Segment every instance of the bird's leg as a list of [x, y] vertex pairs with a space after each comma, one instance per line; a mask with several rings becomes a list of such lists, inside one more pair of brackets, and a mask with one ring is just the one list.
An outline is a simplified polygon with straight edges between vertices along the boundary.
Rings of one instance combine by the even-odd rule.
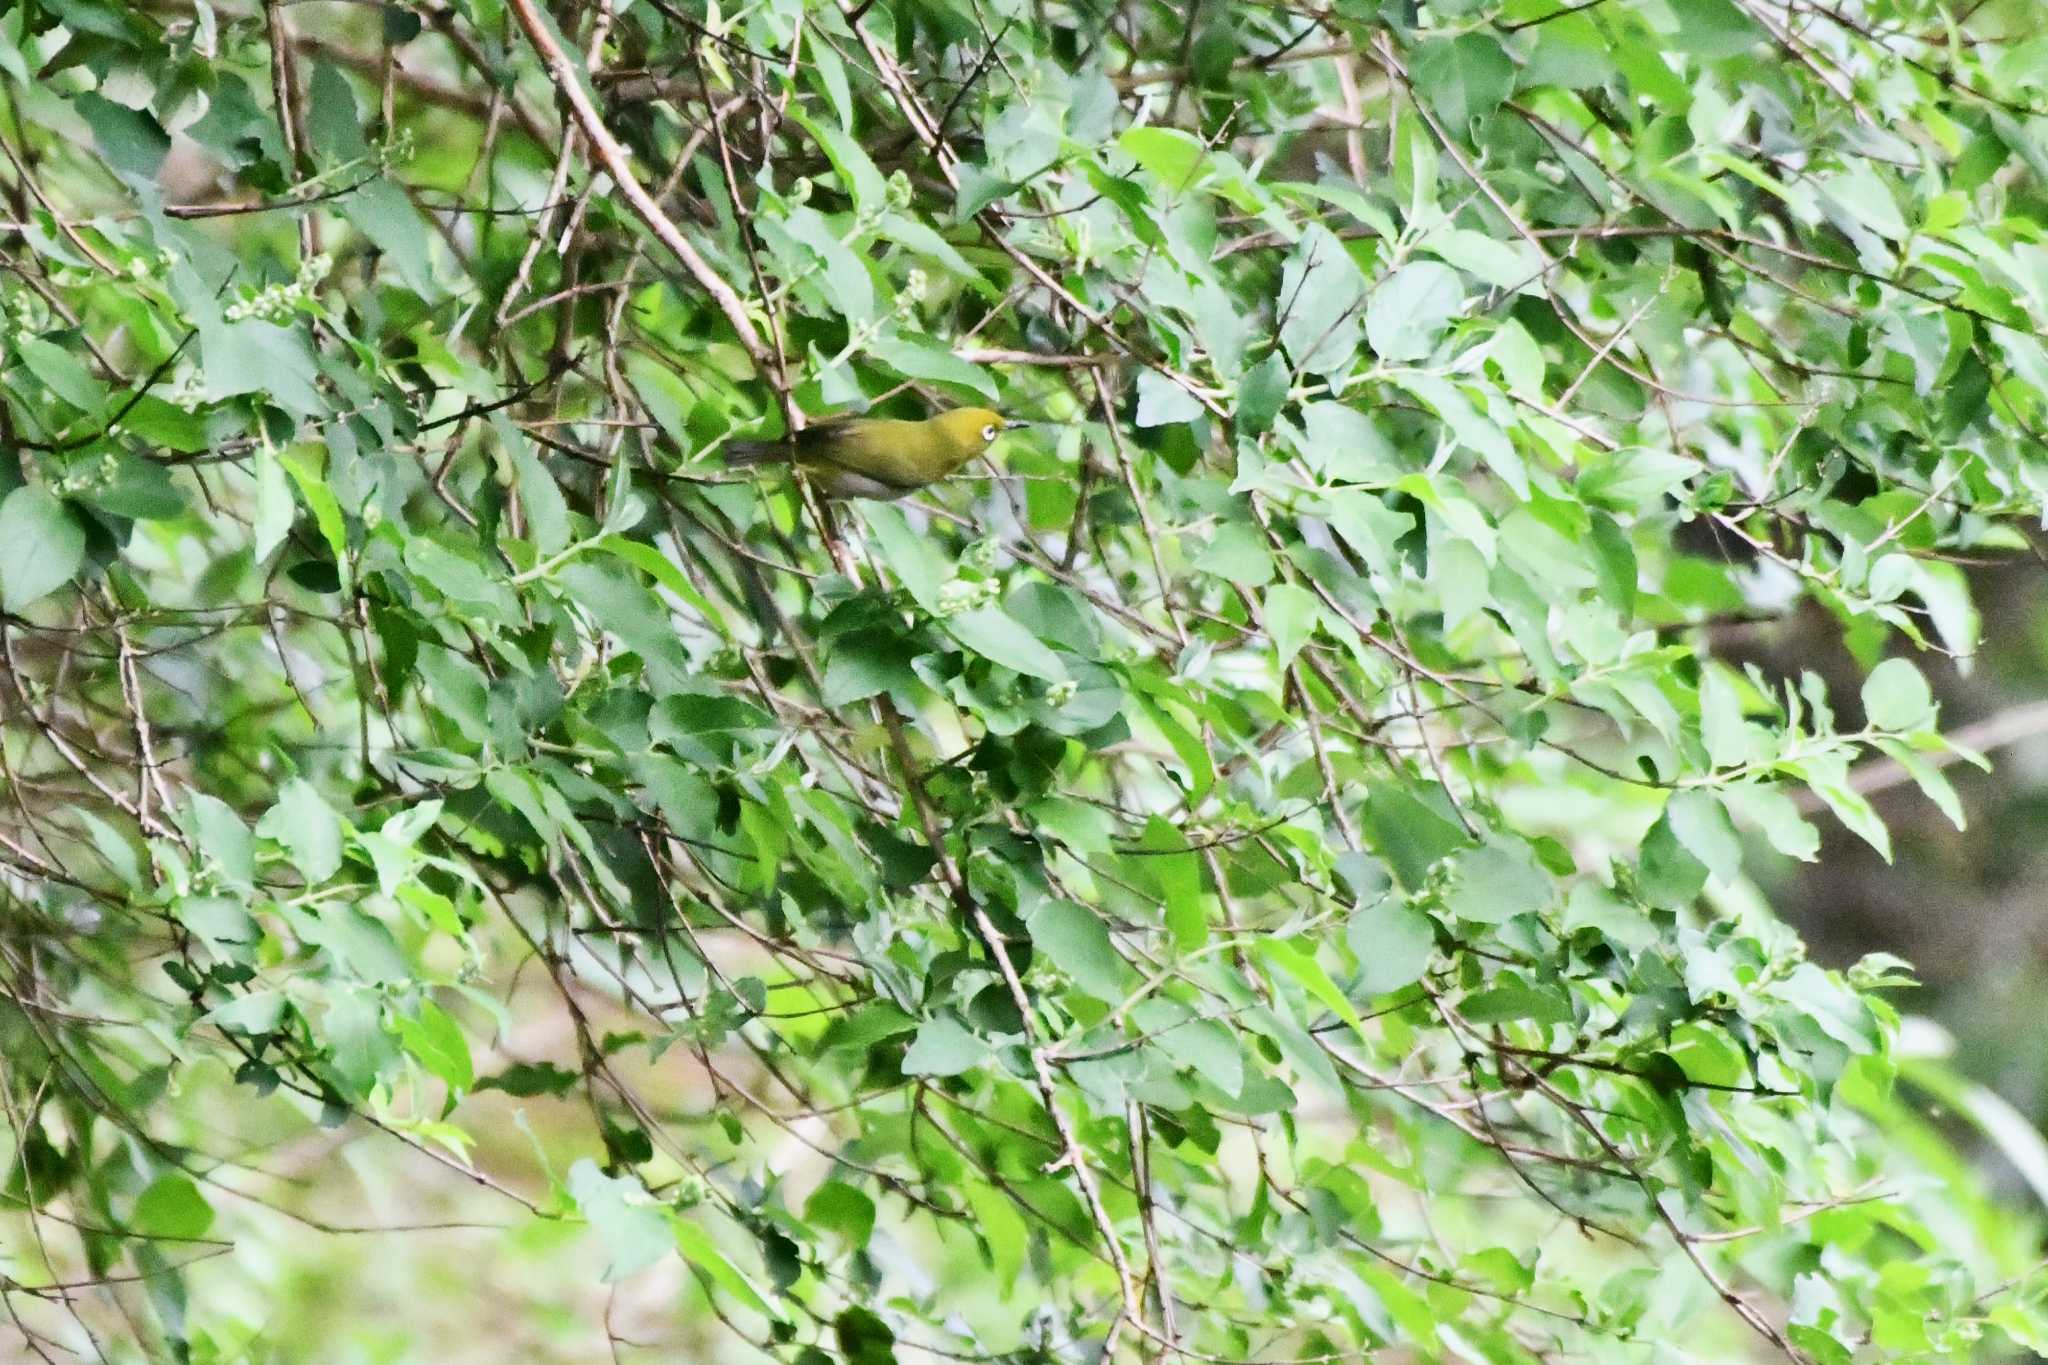
[[840, 519], [840, 510], [831, 499], [823, 496], [821, 491], [818, 500], [820, 512], [828, 539], [845, 543], [847, 536], [846, 524]]

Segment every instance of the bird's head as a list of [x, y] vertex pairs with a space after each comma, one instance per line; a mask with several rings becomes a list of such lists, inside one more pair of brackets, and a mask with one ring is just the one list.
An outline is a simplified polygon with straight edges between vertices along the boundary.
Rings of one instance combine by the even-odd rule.
[[1010, 420], [990, 409], [971, 407], [948, 411], [931, 420], [939, 428], [947, 445], [970, 456], [980, 453], [1002, 432], [1021, 428], [1029, 423]]

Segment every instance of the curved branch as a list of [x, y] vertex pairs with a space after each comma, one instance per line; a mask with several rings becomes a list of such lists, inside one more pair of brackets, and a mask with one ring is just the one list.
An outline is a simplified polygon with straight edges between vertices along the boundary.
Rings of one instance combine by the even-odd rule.
[[606, 172], [614, 179], [635, 213], [713, 299], [727, 319], [757, 370], [765, 376], [773, 375], [773, 361], [738, 294], [687, 239], [636, 177], [625, 149], [608, 129], [561, 47], [532, 0], [508, 0], [511, 9], [552, 80], [565, 99]]

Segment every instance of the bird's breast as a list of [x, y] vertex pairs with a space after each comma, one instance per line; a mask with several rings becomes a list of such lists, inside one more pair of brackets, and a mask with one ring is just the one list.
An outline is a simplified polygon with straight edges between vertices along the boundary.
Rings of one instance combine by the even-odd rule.
[[806, 465], [806, 471], [828, 497], [840, 499], [854, 498], [888, 500], [898, 499], [913, 491], [915, 487], [899, 486], [847, 468], [828, 465]]

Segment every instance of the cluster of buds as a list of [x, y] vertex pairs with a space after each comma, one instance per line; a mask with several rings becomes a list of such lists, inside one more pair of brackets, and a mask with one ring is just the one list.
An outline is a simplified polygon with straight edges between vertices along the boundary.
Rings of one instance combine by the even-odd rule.
[[272, 284], [227, 307], [223, 314], [229, 322], [239, 322], [253, 318], [281, 324], [303, 309], [314, 305], [314, 291], [332, 270], [333, 260], [328, 253], [319, 253], [303, 261], [295, 279], [289, 283]]
[[1000, 595], [1000, 585], [991, 580], [972, 580], [955, 578], [940, 589], [936, 614], [944, 618], [992, 606]]
[[992, 571], [996, 566], [1000, 547], [998, 541], [993, 536], [983, 536], [966, 547], [959, 556], [959, 564], [985, 574]]
[[129, 256], [125, 269], [130, 279], [138, 282], [166, 275], [178, 265], [179, 257], [168, 248], [153, 251], [139, 250]]
[[701, 1175], [691, 1172], [679, 1177], [671, 1188], [671, 1205], [678, 1209], [688, 1209], [700, 1204], [710, 1193], [709, 1186]]
[[0, 309], [3, 309], [8, 332], [14, 337], [39, 335], [50, 328], [52, 320], [47, 304], [35, 294], [26, 290], [21, 290], [0, 297]]
[[885, 202], [888, 209], [895, 212], [903, 212], [908, 210], [914, 201], [915, 191], [906, 173], [898, 168], [890, 174], [886, 183], [886, 195]]
[[197, 368], [184, 370], [174, 381], [162, 390], [164, 398], [170, 403], [187, 412], [196, 412], [208, 403], [205, 381]]
[[73, 461], [62, 477], [52, 482], [50, 486], [51, 493], [61, 498], [98, 493], [111, 488], [117, 480], [119, 468], [116, 454], [111, 450], [105, 450], [96, 458], [85, 458]]
[[406, 125], [384, 141], [378, 150], [378, 158], [382, 167], [388, 169], [409, 163], [416, 155], [416, 143], [413, 129]]
[[[914, 318], [929, 288], [928, 278], [923, 270], [913, 267], [907, 274], [903, 285], [898, 291], [892, 302], [888, 320], [899, 321]], [[861, 344], [883, 330], [879, 322], [869, 329]]]

